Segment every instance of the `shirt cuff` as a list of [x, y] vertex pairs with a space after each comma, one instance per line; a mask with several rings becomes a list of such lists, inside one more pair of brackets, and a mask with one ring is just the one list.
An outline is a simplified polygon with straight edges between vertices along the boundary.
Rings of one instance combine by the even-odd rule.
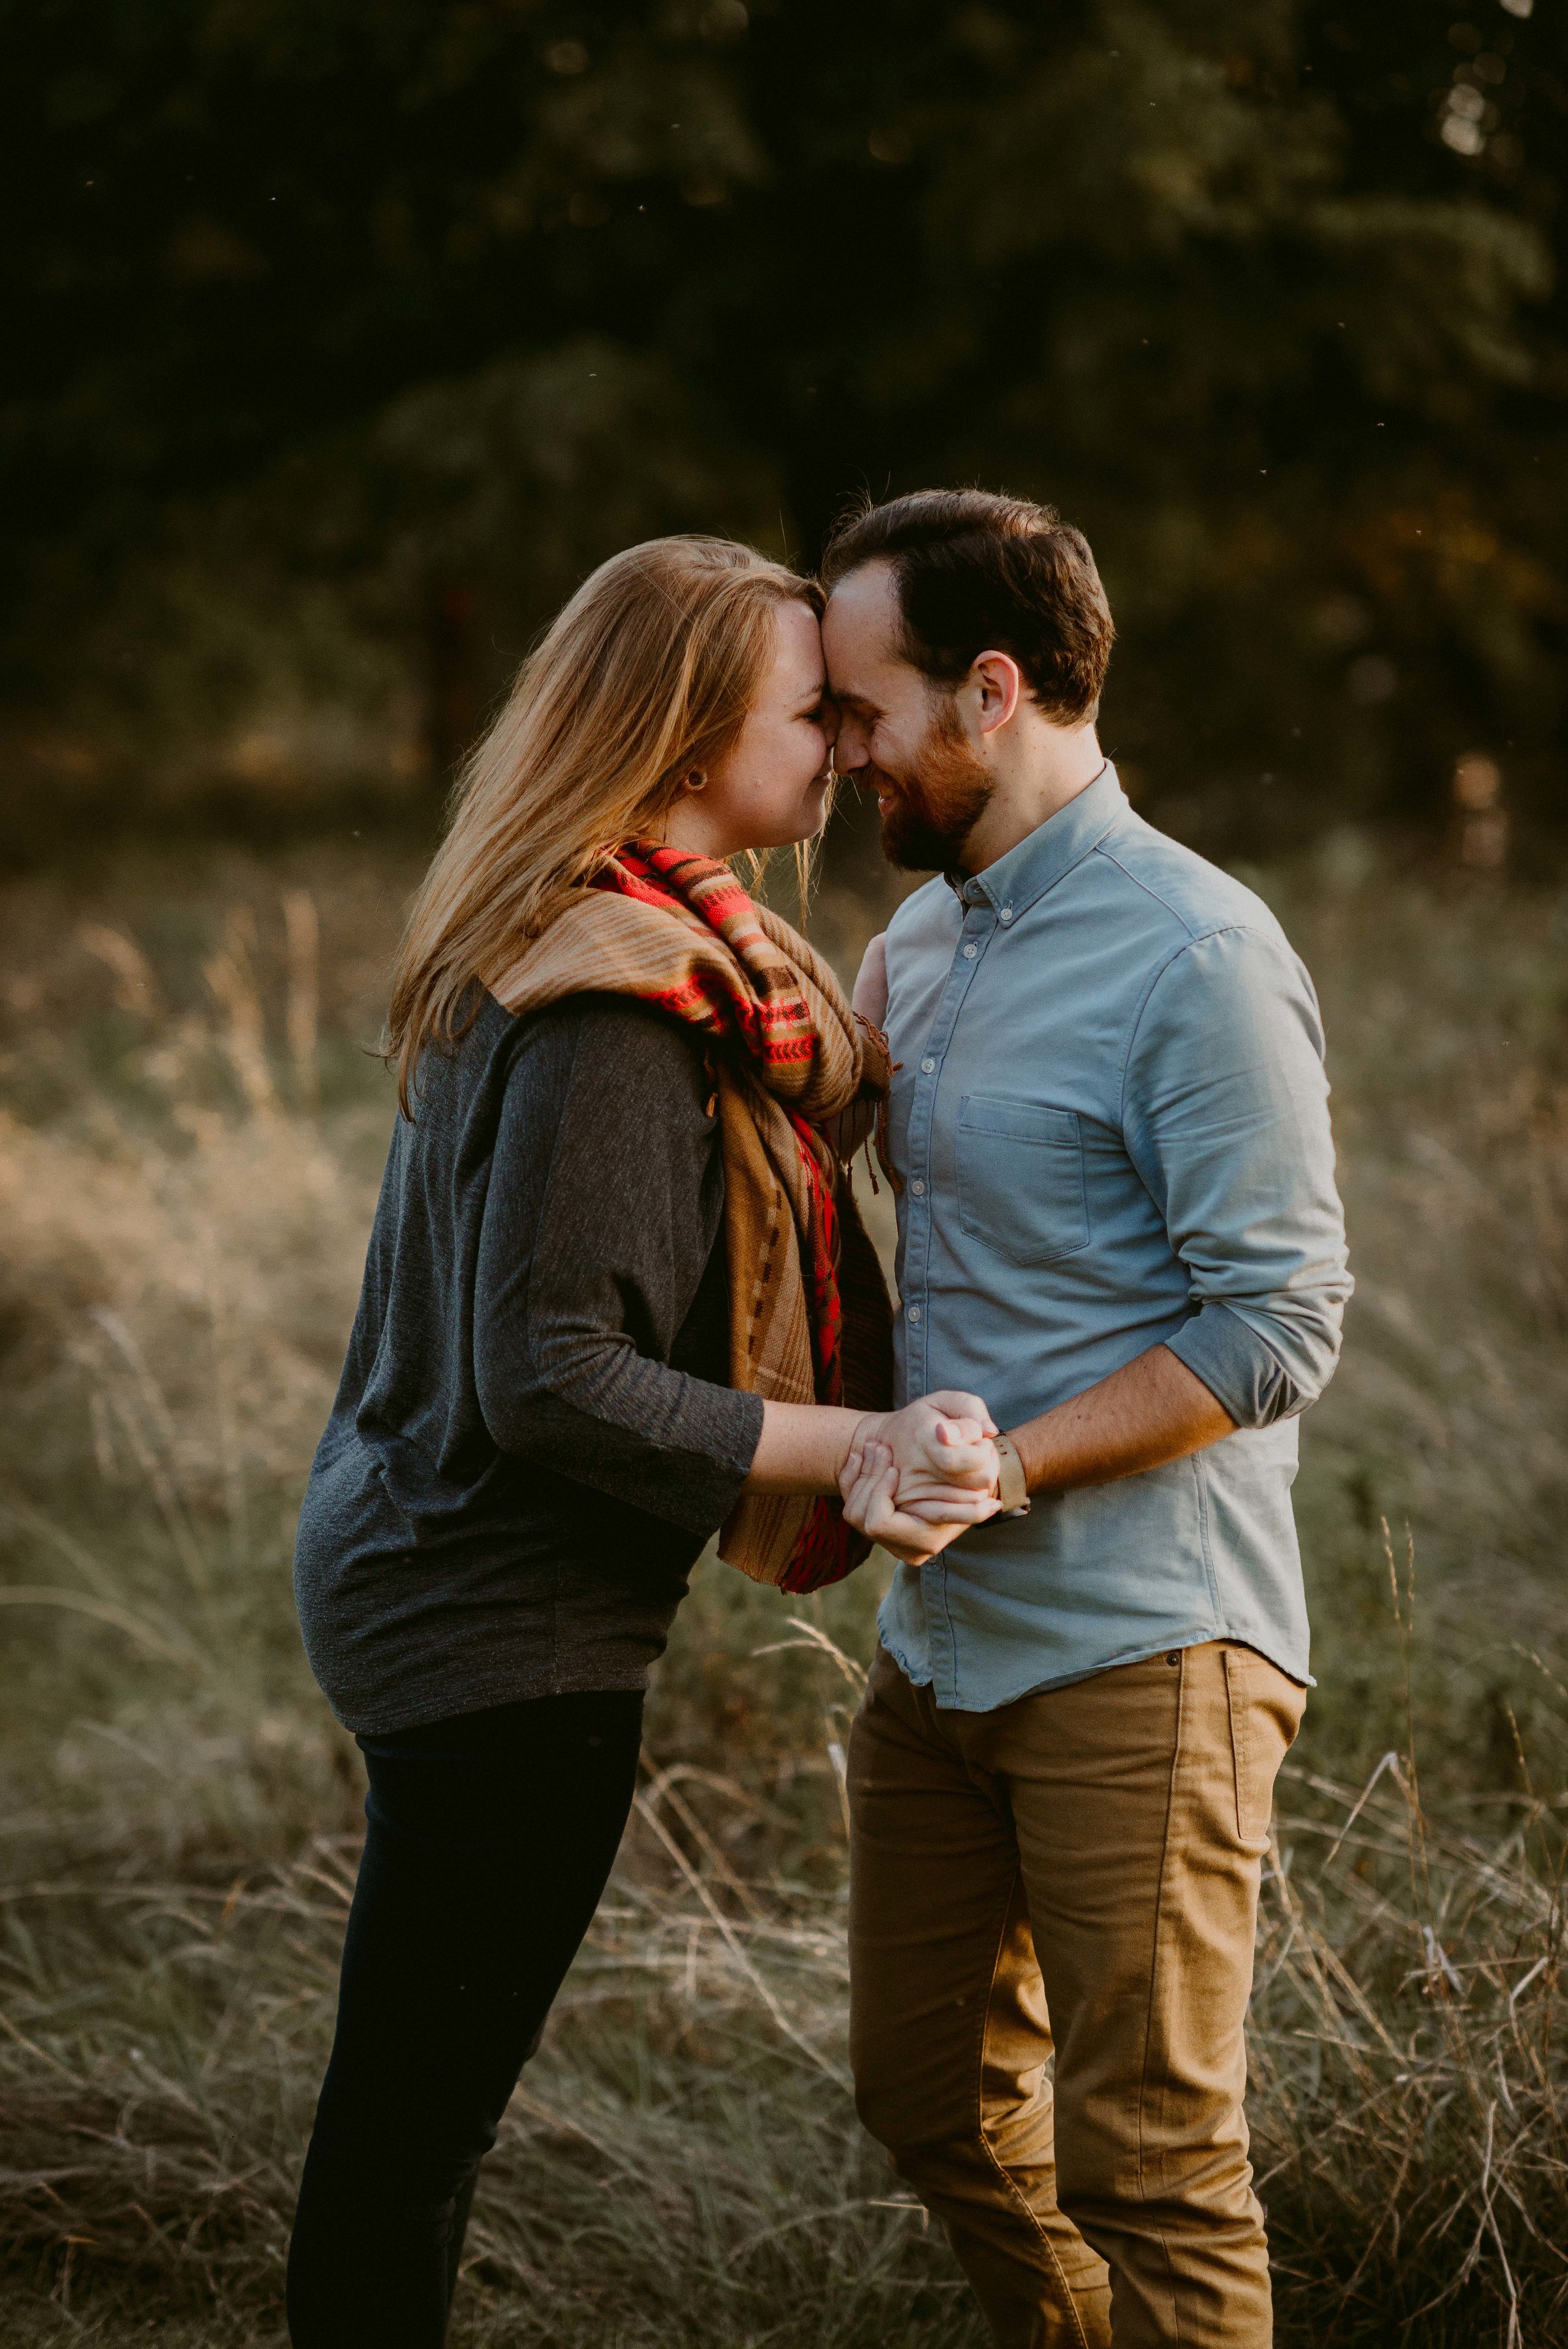
[[1246, 1323], [1219, 1301], [1210, 1300], [1165, 1345], [1204, 1383], [1241, 1429], [1268, 1426], [1303, 1408], [1305, 1400], [1271, 1349]]
[[[711, 1534], [720, 1529], [742, 1497], [761, 1439], [765, 1408], [763, 1397], [750, 1391], [716, 1389], [711, 1422], [703, 1455], [693, 1462], [692, 1491], [671, 1496], [671, 1505], [657, 1512]], [[689, 1513], [677, 1515], [677, 1507]]]

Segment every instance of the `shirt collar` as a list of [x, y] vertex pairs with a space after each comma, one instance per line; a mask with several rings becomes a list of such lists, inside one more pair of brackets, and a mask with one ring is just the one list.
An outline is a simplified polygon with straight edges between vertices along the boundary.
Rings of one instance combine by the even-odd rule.
[[963, 904], [989, 902], [995, 910], [1016, 917], [1105, 839], [1130, 806], [1108, 759], [1096, 778], [1060, 810], [976, 876], [954, 874], [945, 876]]

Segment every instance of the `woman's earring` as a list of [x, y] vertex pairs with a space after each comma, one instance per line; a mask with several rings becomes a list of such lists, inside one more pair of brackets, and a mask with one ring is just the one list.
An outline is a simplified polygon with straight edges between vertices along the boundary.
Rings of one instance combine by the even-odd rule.
[[691, 770], [686, 777], [684, 786], [690, 792], [695, 792], [705, 789], [708, 778], [704, 770]]

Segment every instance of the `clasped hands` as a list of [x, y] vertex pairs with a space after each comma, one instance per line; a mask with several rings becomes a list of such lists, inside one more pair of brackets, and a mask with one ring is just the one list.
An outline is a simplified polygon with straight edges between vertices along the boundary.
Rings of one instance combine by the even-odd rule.
[[857, 1427], [839, 1479], [846, 1521], [903, 1561], [920, 1565], [961, 1534], [997, 1514], [1000, 1468], [995, 1447], [996, 1424], [981, 1399], [958, 1391], [940, 1391], [893, 1413], [867, 1415]]

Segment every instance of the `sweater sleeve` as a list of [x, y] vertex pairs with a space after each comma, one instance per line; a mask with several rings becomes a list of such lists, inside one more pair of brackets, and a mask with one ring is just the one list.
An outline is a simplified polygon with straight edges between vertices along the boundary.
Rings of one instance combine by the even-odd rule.
[[492, 1163], [476, 1272], [473, 1336], [475, 1388], [487, 1426], [499, 1449], [700, 1533], [717, 1529], [738, 1497], [762, 1432], [762, 1399], [672, 1369], [669, 1359], [722, 1236], [722, 1176], [701, 1056], [676, 1023], [628, 999], [587, 996], [534, 1017], [507, 1082]]
[[1241, 926], [1196, 939], [1165, 964], [1137, 1020], [1127, 1063], [1122, 1122], [1129, 1148], [1189, 1275], [1195, 1315], [1168, 1343], [1242, 1428], [1265, 1425], [1304, 1410], [1324, 1389], [1337, 1362], [1343, 1312], [1350, 1289], [1328, 1112], [1321, 1026], [1310, 979], [1283, 940]]

